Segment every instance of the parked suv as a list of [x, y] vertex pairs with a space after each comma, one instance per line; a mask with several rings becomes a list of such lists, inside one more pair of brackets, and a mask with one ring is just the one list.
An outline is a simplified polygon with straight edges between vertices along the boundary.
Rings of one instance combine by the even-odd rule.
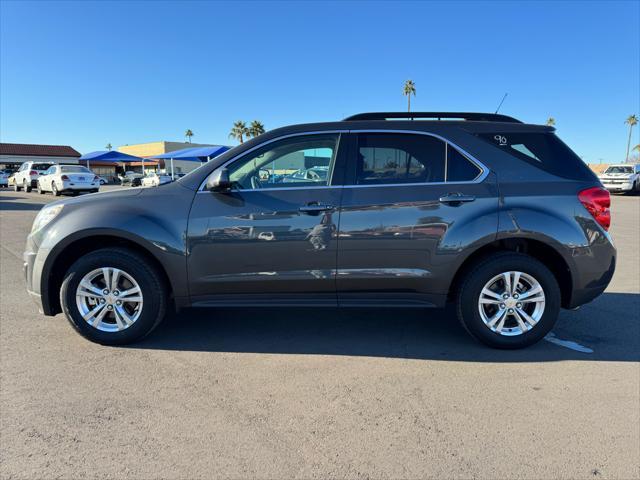
[[14, 175], [13, 185], [16, 192], [23, 189], [27, 192], [31, 192], [32, 188], [36, 188], [38, 182], [39, 176], [44, 174], [51, 166], [56, 164], [53, 162], [36, 162], [31, 161], [23, 163]]
[[[299, 125], [277, 129], [234, 148], [175, 182], [152, 189], [132, 189], [66, 200], [46, 205], [36, 218], [26, 246], [24, 269], [29, 292], [46, 316], [63, 311], [76, 330], [89, 339], [104, 344], [130, 343], [150, 333], [170, 308], [247, 306], [442, 307], [454, 303], [459, 319], [472, 336], [493, 347], [518, 348], [533, 344], [551, 331], [561, 307], [573, 309], [597, 297], [606, 288], [614, 272], [616, 252], [607, 231], [610, 222], [609, 195], [589, 168], [556, 136], [552, 127], [525, 124], [504, 115], [469, 113], [362, 113], [339, 122]], [[329, 173], [294, 182], [281, 182], [287, 172], [322, 168]]]

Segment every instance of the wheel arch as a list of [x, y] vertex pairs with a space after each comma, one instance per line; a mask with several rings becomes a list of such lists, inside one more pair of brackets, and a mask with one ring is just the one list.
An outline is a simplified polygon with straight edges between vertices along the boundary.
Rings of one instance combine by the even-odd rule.
[[66, 273], [73, 262], [83, 255], [103, 248], [116, 247], [126, 248], [139, 254], [151, 263], [160, 273], [168, 289], [170, 299], [173, 299], [174, 287], [166, 270], [160, 260], [143, 240], [121, 232], [106, 232], [98, 231], [73, 236], [58, 244], [47, 257], [42, 270], [41, 285], [42, 304], [45, 314], [53, 315], [62, 311], [58, 294]]
[[449, 292], [448, 301], [453, 299], [466, 273], [478, 263], [493, 254], [503, 252], [513, 252], [526, 254], [542, 262], [554, 275], [560, 287], [561, 299], [562, 306], [567, 308], [571, 301], [573, 286], [572, 274], [569, 266], [561, 254], [553, 247], [541, 241], [529, 238], [515, 237], [510, 237], [494, 241], [479, 248], [469, 255], [458, 268], [453, 278]]

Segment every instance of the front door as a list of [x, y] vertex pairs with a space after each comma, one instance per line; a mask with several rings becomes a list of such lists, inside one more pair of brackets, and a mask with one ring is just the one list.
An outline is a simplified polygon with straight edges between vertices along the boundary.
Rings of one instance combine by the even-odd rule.
[[191, 211], [188, 230], [188, 264], [190, 293], [194, 304], [265, 304], [336, 305], [335, 277], [336, 269], [338, 211], [341, 199], [341, 186], [344, 167], [340, 150], [340, 134], [335, 133], [297, 135], [274, 141], [247, 153], [226, 166], [234, 186], [230, 193], [198, 192]]
[[447, 142], [428, 134], [397, 132], [362, 132], [353, 134], [354, 149], [348, 164], [340, 218], [337, 286], [339, 303], [343, 305], [363, 305], [442, 306], [455, 269], [470, 243], [482, 238], [494, 238], [496, 234], [498, 198], [494, 176]]

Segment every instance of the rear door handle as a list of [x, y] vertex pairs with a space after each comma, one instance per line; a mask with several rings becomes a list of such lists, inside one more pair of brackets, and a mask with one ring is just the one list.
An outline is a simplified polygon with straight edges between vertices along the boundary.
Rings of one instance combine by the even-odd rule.
[[440, 197], [439, 200], [440, 203], [456, 203], [471, 202], [475, 200], [475, 196], [462, 194], [462, 193], [457, 192], [455, 193], [450, 193]]
[[331, 211], [336, 208], [332, 205], [325, 204], [314, 202], [307, 204], [299, 207], [299, 211], [302, 213], [311, 214], [315, 214], [327, 211]]

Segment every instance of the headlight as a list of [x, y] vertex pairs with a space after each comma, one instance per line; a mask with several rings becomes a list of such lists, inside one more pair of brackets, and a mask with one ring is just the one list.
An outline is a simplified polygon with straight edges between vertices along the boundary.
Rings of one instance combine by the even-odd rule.
[[64, 205], [62, 203], [57, 205], [49, 206], [44, 207], [37, 215], [34, 221], [32, 228], [31, 233], [38, 231], [52, 221], [62, 210]]

